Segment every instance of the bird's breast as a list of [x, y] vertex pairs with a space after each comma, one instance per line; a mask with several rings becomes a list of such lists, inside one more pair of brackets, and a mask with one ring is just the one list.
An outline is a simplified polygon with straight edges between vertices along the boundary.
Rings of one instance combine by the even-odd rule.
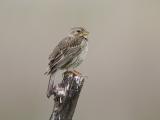
[[85, 43], [83, 43], [82, 48], [82, 50], [78, 57], [79, 57], [80, 60], [84, 60], [87, 54], [88, 50], [88, 42], [85, 41]]
[[65, 67], [65, 69], [71, 68], [75, 68], [79, 66], [84, 60], [86, 56], [88, 49], [88, 42], [87, 41], [83, 41], [81, 44], [81, 51], [77, 56], [72, 59], [73, 60], [68, 63], [67, 64]]

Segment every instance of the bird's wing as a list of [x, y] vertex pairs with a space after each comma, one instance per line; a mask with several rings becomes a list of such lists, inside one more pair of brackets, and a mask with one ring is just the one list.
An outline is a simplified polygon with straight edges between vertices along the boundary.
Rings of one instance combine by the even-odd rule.
[[60, 42], [53, 51], [50, 55], [49, 58], [50, 62], [49, 63], [50, 72], [54, 71], [54, 69], [56, 69], [65, 63], [69, 61], [79, 54], [81, 50], [81, 45], [82, 39], [73, 39], [69, 37], [68, 37], [66, 38], [65, 38], [61, 41]]

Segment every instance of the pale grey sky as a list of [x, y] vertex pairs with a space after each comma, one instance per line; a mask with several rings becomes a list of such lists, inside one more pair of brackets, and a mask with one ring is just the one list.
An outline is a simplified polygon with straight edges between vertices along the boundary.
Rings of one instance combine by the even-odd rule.
[[52, 109], [53, 101], [47, 99], [45, 93], [47, 88], [48, 80], [43, 74], [46, 69], [48, 61], [47, 59], [49, 54], [58, 41], [65, 37], [70, 28], [76, 26], [83, 26], [90, 31], [89, 42], [89, 52], [86, 60], [78, 69], [84, 74], [88, 76], [81, 94], [76, 111], [74, 116], [74, 120], [97, 120], [101, 119], [106, 120], [160, 120], [160, 44], [160, 1], [156, 0], [78, 0], [0, 0], [0, 85], [0, 119], [7, 120], [47, 120], [49, 117]]

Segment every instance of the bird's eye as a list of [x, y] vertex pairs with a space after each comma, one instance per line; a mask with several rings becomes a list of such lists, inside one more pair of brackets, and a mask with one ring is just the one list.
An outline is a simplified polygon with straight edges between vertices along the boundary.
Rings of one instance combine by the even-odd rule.
[[79, 33], [82, 31], [78, 30], [76, 31]]

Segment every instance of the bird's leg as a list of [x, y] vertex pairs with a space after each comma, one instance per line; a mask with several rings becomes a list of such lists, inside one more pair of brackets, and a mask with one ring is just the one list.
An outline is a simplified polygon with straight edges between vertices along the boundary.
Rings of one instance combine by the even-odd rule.
[[83, 75], [79, 72], [75, 70], [73, 70], [73, 73], [78, 76], [82, 76]]
[[[74, 69], [71, 71], [74, 75], [86, 78], [88, 78], [88, 76], [84, 76], [79, 72]], [[66, 72], [63, 73], [63, 77], [64, 77], [65, 73], [70, 71], [68, 70], [70, 69], [66, 69]]]
[[73, 73], [78, 76], [83, 77], [88, 79], [88, 76], [84, 76], [79, 72], [75, 70], [73, 70]]

